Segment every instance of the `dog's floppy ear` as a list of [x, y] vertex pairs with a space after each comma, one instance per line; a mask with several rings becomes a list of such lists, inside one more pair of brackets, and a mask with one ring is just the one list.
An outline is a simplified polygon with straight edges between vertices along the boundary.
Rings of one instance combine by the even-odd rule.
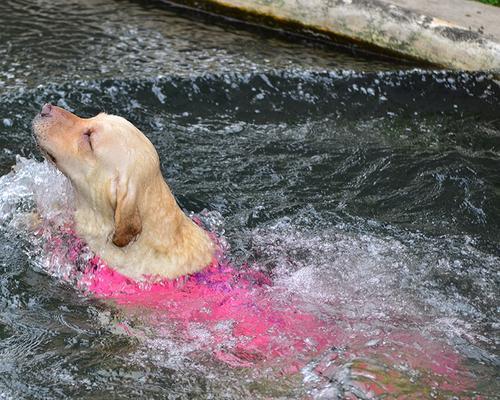
[[114, 220], [115, 228], [112, 240], [113, 244], [119, 247], [123, 247], [129, 244], [142, 230], [142, 223], [137, 204], [137, 194], [132, 185], [127, 181], [123, 181], [119, 179], [116, 185], [116, 206], [114, 212]]

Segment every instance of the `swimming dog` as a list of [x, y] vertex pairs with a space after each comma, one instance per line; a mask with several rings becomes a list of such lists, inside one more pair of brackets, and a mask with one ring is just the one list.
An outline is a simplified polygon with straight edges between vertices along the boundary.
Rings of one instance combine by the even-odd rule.
[[45, 104], [33, 121], [33, 130], [39, 145], [45, 155], [70, 181], [75, 191], [76, 206], [75, 215], [75, 229], [78, 236], [85, 240], [92, 250], [120, 273], [136, 280], [147, 278], [170, 279], [197, 272], [212, 263], [215, 250], [214, 244], [206, 232], [185, 215], [178, 205], [162, 175], [158, 155], [153, 145], [145, 135], [131, 123], [122, 117], [101, 113], [91, 118], [81, 118], [57, 106]]

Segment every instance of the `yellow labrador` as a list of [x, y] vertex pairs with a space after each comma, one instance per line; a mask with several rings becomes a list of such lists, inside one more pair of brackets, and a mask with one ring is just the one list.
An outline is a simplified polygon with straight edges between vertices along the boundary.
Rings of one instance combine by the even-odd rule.
[[61, 108], [46, 103], [33, 122], [33, 129], [40, 147], [59, 170], [69, 178], [76, 192], [76, 205], [75, 220], [77, 234], [85, 240], [93, 251], [121, 273], [135, 279], [150, 276], [174, 278], [201, 270], [212, 262], [215, 246], [206, 233], [186, 216], [178, 206], [160, 171], [158, 154], [150, 141], [132, 124], [122, 117], [102, 113], [92, 118], [83, 119]]

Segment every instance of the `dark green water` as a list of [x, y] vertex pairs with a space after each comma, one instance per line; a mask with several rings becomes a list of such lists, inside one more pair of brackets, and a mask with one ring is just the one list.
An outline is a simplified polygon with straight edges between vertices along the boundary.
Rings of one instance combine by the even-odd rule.
[[[64, 182], [33, 159], [40, 159], [30, 129], [31, 120], [45, 101], [55, 103], [86, 117], [103, 110], [124, 116], [144, 131], [158, 149], [164, 174], [183, 208], [193, 213], [209, 210], [209, 218], [230, 244], [230, 256], [236, 266], [248, 261], [268, 270], [279, 286], [302, 295], [312, 306], [325, 307], [332, 316], [341, 315], [351, 320], [350, 330], [370, 337], [381, 330], [404, 329], [444, 343], [462, 358], [472, 384], [462, 395], [497, 399], [499, 362], [497, 345], [500, 250], [500, 87], [489, 75], [411, 70], [409, 66], [340, 53], [319, 44], [314, 45], [262, 31], [245, 29], [165, 7], [154, 2], [7, 1], [0, 4], [0, 174], [8, 174], [18, 154], [30, 159], [18, 165], [23, 177], [3, 176], [0, 183], [0, 398], [267, 398], [333, 397], [350, 391], [357, 377], [320, 380], [307, 369], [289, 378], [263, 370], [231, 368], [214, 361], [199, 343], [187, 343], [162, 336], [144, 321], [79, 293], [76, 289], [44, 271], [51, 261], [19, 221], [35, 206], [50, 208], [56, 198], [65, 196]], [[450, 398], [450, 393], [437, 388], [428, 388], [433, 397]], [[139, 335], [125, 334], [121, 325], [132, 326]], [[337, 367], [348, 374], [353, 364], [347, 361]], [[369, 393], [355, 392], [359, 398], [371, 398]], [[409, 398], [423, 397], [410, 389]], [[387, 367], [406, 371], [400, 364]]]

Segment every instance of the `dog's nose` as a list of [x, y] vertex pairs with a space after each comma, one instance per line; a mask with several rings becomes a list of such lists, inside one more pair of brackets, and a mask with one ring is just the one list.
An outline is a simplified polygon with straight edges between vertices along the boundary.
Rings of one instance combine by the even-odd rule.
[[43, 117], [47, 117], [50, 116], [52, 109], [53, 108], [51, 104], [47, 103], [43, 105], [40, 115]]

